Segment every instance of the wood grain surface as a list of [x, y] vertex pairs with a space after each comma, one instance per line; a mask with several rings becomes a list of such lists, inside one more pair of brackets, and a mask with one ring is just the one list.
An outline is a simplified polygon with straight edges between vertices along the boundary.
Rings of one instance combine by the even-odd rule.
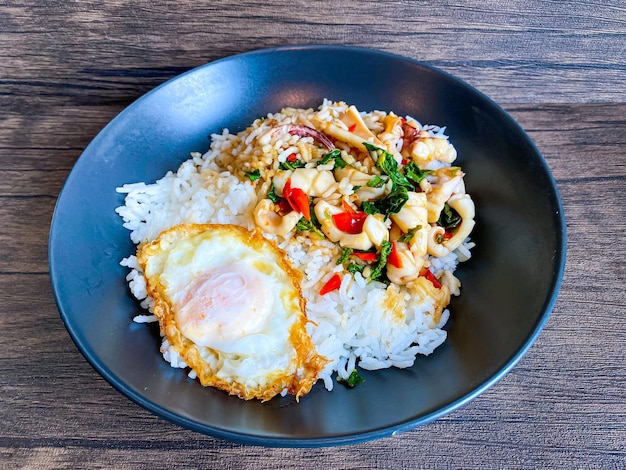
[[[626, 468], [626, 249], [626, 211], [623, 199], [626, 170], [626, 5], [619, 1], [472, 1], [466, 2], [245, 0], [225, 1], [46, 1], [0, 1], [0, 342], [0, 468], [228, 468], [237, 469], [372, 468]], [[528, 132], [548, 162], [562, 195], [568, 229], [568, 252], [564, 282], [552, 314], [539, 339], [517, 366], [491, 389], [457, 411], [426, 426], [388, 438], [351, 446], [316, 449], [270, 449], [239, 445], [194, 433], [157, 418], [118, 393], [89, 366], [72, 342], [58, 314], [47, 270], [47, 236], [56, 198], [76, 159], [101, 128], [127, 105], [157, 85], [193, 67], [228, 55], [265, 47], [310, 43], [359, 45], [401, 54], [440, 68], [463, 79], [502, 105]]]

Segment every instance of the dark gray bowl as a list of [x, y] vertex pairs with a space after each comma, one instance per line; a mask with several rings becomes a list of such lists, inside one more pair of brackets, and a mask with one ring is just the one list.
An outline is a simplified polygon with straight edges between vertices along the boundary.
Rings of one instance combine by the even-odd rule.
[[[56, 301], [70, 335], [92, 366], [123, 394], [159, 416], [190, 429], [237, 442], [273, 446], [320, 446], [344, 444], [378, 438], [422, 425], [456, 409], [492, 385], [514, 366], [538, 336], [555, 302], [563, 272], [565, 256], [565, 230], [563, 212], [555, 183], [542, 156], [518, 124], [495, 103], [460, 80], [412, 60], [368, 49], [321, 46], [306, 46], [263, 50], [231, 57], [194, 69], [162, 85], [132, 104], [99, 133], [76, 163], [58, 199], [50, 233], [49, 260]], [[119, 260], [133, 251], [129, 236], [114, 210], [123, 201], [114, 188], [130, 181], [152, 182], [187, 159], [190, 151], [206, 151], [210, 134], [226, 127], [233, 131], [241, 130], [257, 117], [285, 106], [304, 107], [317, 106], [324, 97], [351, 102], [364, 112], [378, 109], [411, 115], [424, 123], [444, 125], [460, 156], [458, 162], [467, 174], [465, 183], [477, 206], [474, 257], [457, 271], [463, 283], [462, 295], [452, 301], [448, 341], [430, 356], [418, 358], [413, 368], [365, 373], [365, 383], [352, 390], [339, 386], [329, 393], [319, 383], [298, 405], [290, 398], [278, 398], [266, 403], [246, 402], [200, 385], [166, 364], [159, 355], [157, 327], [134, 324], [131, 319], [139, 308], [129, 293]]]

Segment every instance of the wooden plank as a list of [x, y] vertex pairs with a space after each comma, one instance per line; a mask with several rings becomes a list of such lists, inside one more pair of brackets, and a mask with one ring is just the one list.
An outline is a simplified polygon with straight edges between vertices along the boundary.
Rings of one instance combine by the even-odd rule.
[[[601, 7], [584, 1], [515, 3], [497, 2], [475, 8], [460, 2], [450, 2], [446, 7], [436, 2], [391, 2], [386, 9], [373, 2], [314, 2], [303, 7], [286, 0], [275, 1], [270, 4], [260, 2], [204, 4], [187, 0], [174, 9], [144, 1], [129, 7], [116, 2], [90, 2], [34, 5], [14, 2], [5, 12], [0, 35], [0, 59], [4, 65], [2, 87], [21, 104], [51, 97], [67, 104], [112, 103], [138, 96], [166, 79], [194, 66], [229, 55], [257, 48], [310, 42], [364, 46], [400, 53], [442, 68], [461, 77], [502, 103], [531, 101], [568, 102], [621, 101], [626, 94], [624, 54], [625, 9], [621, 4]], [[23, 41], [20, 32], [28, 32], [29, 41]]]
[[14, 197], [0, 198], [0, 218], [2, 229], [0, 233], [0, 273], [48, 273], [47, 258], [47, 242], [51, 217], [57, 198], [45, 196], [35, 197]]

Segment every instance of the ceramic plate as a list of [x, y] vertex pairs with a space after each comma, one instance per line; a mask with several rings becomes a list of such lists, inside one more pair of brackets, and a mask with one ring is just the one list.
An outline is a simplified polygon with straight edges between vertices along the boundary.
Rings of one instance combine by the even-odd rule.
[[[137, 100], [108, 124], [79, 157], [60, 194], [51, 226], [49, 250], [51, 278], [60, 314], [73, 340], [92, 366], [121, 393], [157, 415], [192, 430], [242, 443], [276, 446], [320, 446], [344, 444], [378, 438], [420, 426], [455, 410], [489, 387], [511, 369], [537, 337], [554, 304], [562, 277], [565, 257], [565, 226], [557, 188], [544, 159], [519, 125], [495, 103], [455, 77], [410, 59], [368, 49], [326, 46], [304, 46], [262, 50], [218, 60], [174, 78]], [[379, 109], [412, 116], [424, 123], [447, 126], [447, 133], [459, 152], [458, 164], [466, 171], [466, 185], [477, 206], [473, 258], [456, 271], [463, 283], [462, 295], [452, 300], [447, 342], [428, 357], [418, 357], [414, 367], [362, 373], [366, 382], [353, 389], [337, 386], [329, 393], [320, 382], [298, 404], [291, 398], [277, 398], [265, 403], [243, 401], [189, 379], [183, 370], [170, 368], [160, 357], [158, 327], [132, 323], [140, 308], [129, 292], [120, 260], [135, 250], [114, 209], [124, 201], [115, 188], [131, 181], [153, 182], [188, 158], [191, 151], [206, 152], [210, 134], [229, 128], [232, 133], [243, 129], [256, 118], [284, 107], [317, 107], [324, 98], [347, 101], [363, 111]]]

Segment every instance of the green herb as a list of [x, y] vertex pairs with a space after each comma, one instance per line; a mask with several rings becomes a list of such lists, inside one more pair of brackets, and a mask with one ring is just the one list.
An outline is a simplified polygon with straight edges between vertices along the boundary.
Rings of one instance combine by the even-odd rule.
[[327, 164], [332, 160], [337, 157], [340, 156], [341, 151], [338, 149], [334, 149], [334, 150], [324, 155], [318, 162], [318, 166]]
[[392, 190], [387, 197], [383, 200], [385, 203], [384, 210], [380, 212], [386, 217], [386, 218], [393, 214], [398, 213], [409, 199], [408, 192], [407, 188], [403, 186], [399, 186], [393, 185]]
[[392, 249], [392, 244], [388, 241], [384, 241], [381, 245], [381, 249], [379, 257], [370, 274], [370, 279], [371, 281], [379, 279], [382, 275], [386, 265], [387, 259]]
[[417, 225], [417, 226], [411, 229], [400, 237], [398, 240], [400, 242], [410, 242], [410, 240], [412, 240], [415, 235], [422, 227], [421, 225]]
[[298, 168], [302, 168], [306, 165], [305, 164], [304, 162], [300, 160], [296, 160], [292, 162], [286, 160], [279, 165], [279, 169], [284, 170], [292, 170], [292, 171]]
[[297, 223], [295, 229], [296, 227], [296, 234], [303, 231], [307, 231], [313, 233], [317, 235], [322, 239], [324, 238], [324, 234], [316, 227], [312, 220], [308, 220], [302, 216]]
[[339, 258], [336, 263], [337, 265], [345, 263], [353, 252], [353, 248], [343, 247]]
[[442, 211], [438, 220], [438, 224], [448, 230], [454, 229], [460, 224], [462, 220], [458, 212], [451, 207], [446, 203]]
[[265, 118], [267, 117], [263, 116], [259, 118], [261, 124], [267, 119]]
[[338, 383], [341, 383], [350, 388], [353, 388], [364, 381], [364, 380], [358, 373], [356, 369], [355, 368], [347, 379], [339, 378], [337, 379]]
[[251, 181], [255, 181], [259, 179], [261, 176], [259, 168], [254, 170], [249, 172], [244, 170], [244, 172], [248, 177]]
[[357, 192], [356, 191], [361, 188], [361, 186], [359, 185], [355, 185], [357, 186], [353, 186], [353, 191]]
[[392, 180], [395, 185], [403, 187], [409, 190], [413, 190], [413, 186], [403, 174], [399, 172], [397, 163], [393, 155], [383, 149], [366, 142], [362, 142], [368, 151], [376, 153], [378, 157], [376, 161], [376, 166]]
[[357, 272], [362, 273], [364, 269], [364, 266], [356, 263], [354, 262], [350, 262], [346, 268], [347, 271], [353, 274]]
[[326, 154], [318, 161], [317, 165], [323, 165], [328, 164], [333, 159], [335, 163], [335, 167], [340, 168], [344, 168], [348, 165], [345, 161], [341, 156], [341, 149], [335, 149], [330, 152]]
[[340, 168], [344, 168], [349, 165], [348, 164], [341, 156], [339, 156], [335, 158], [335, 167]]
[[[373, 202], [377, 212], [383, 214], [386, 218], [393, 214], [398, 213], [408, 200], [408, 191], [414, 189], [410, 182], [398, 169], [398, 165], [393, 155], [380, 148], [365, 142], [363, 143], [369, 151], [377, 153], [378, 158], [375, 165], [392, 180], [392, 189], [385, 199]], [[373, 210], [372, 206], [367, 210]]]
[[422, 170], [413, 162], [411, 162], [406, 165], [403, 168], [405, 176], [411, 181], [418, 185], [428, 174], [432, 172], [432, 170]]
[[361, 209], [362, 209], [364, 213], [368, 215], [378, 213], [378, 207], [376, 203], [378, 201], [362, 201], [361, 205]]
[[369, 187], [380, 188], [384, 186], [385, 184], [385, 180], [383, 180], [380, 176], [376, 175], [375, 175], [367, 182], [367, 186]]
[[267, 194], [267, 198], [269, 199], [275, 204], [279, 203], [281, 199], [275, 192], [275, 187], [273, 181]]
[[399, 212], [408, 200], [408, 190], [404, 187], [393, 184], [392, 187], [392, 191], [383, 199], [364, 201], [361, 204], [361, 208], [365, 214], [374, 214], [378, 213], [384, 215], [386, 219], [391, 215]]
[[[314, 210], [313, 197], [309, 196], [310, 213], [311, 221], [311, 222], [318, 230], [321, 229], [321, 225]], [[325, 238], [322, 232], [321, 237], [321, 238]]]

